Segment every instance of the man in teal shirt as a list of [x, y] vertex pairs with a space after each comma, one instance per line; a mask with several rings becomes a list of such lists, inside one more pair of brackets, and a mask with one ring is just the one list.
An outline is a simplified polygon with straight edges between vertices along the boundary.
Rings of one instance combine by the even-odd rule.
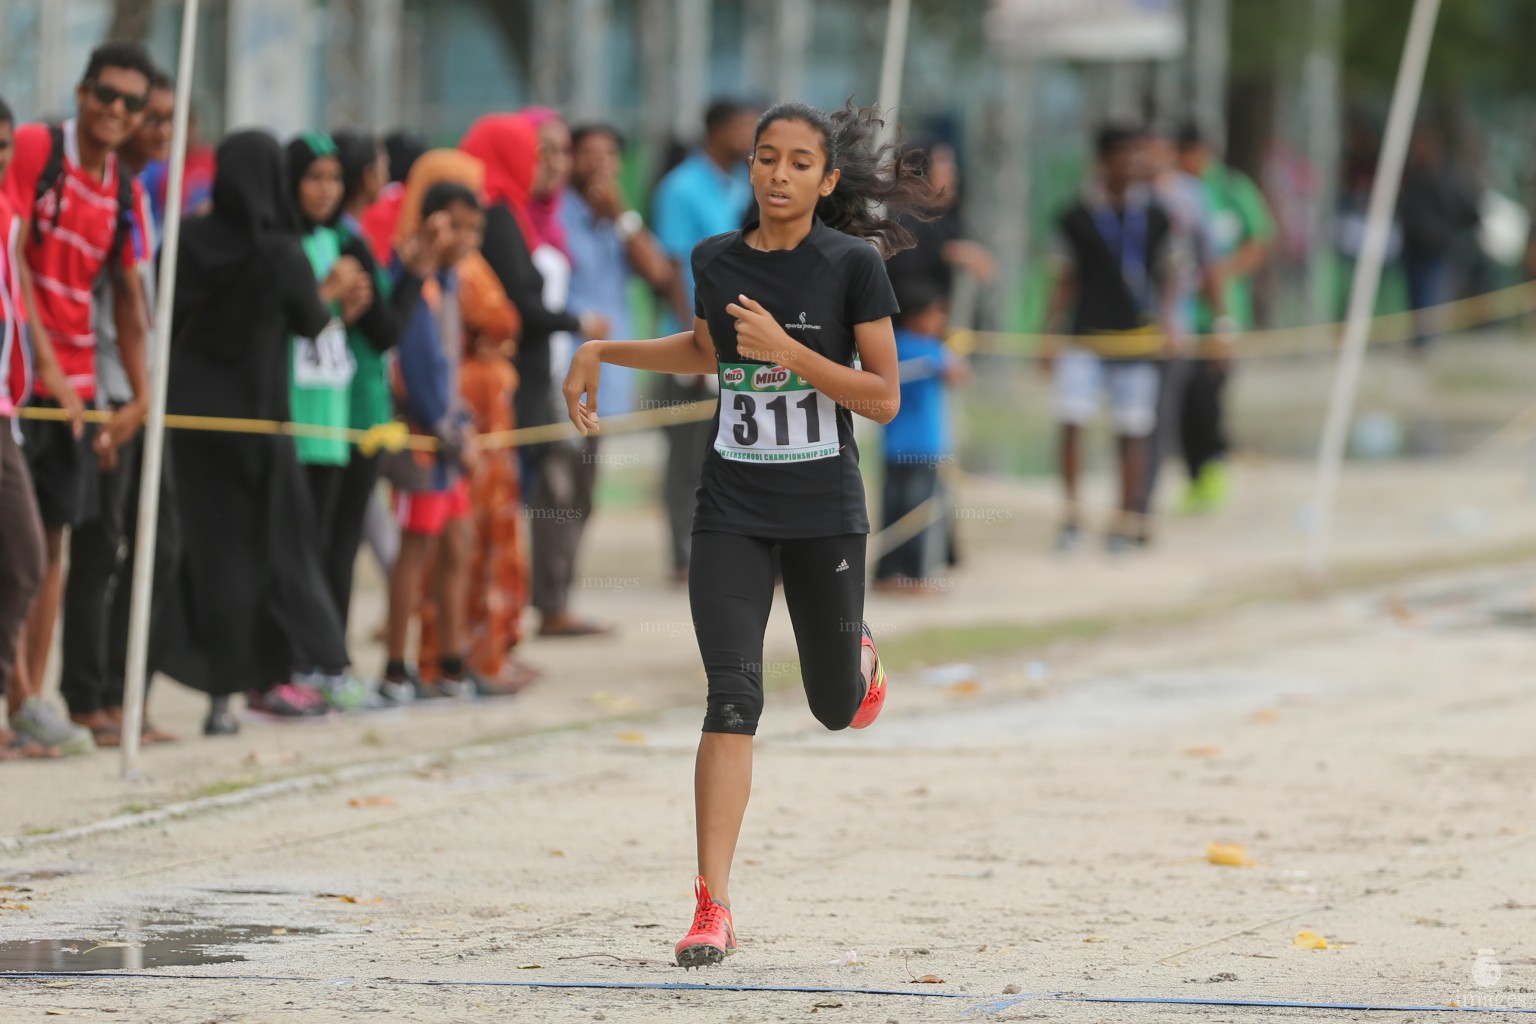
[[1252, 278], [1267, 259], [1275, 238], [1276, 226], [1262, 193], [1247, 175], [1222, 163], [1196, 125], [1186, 125], [1178, 135], [1179, 164], [1182, 171], [1199, 178], [1205, 186], [1212, 223], [1209, 233], [1214, 251], [1216, 279], [1222, 282], [1225, 315], [1217, 316], [1203, 296], [1197, 303], [1195, 330], [1205, 338], [1184, 393], [1180, 426], [1181, 440], [1190, 480], [1184, 503], [1186, 513], [1212, 512], [1224, 502], [1228, 491], [1227, 452], [1224, 406], [1231, 354], [1228, 336], [1253, 328]]

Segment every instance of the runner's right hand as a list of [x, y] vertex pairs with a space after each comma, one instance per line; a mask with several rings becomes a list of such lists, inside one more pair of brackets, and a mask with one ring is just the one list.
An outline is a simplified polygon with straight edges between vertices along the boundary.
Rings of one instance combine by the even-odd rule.
[[562, 389], [568, 408], [569, 418], [583, 436], [595, 433], [600, 429], [596, 410], [601, 368], [601, 362], [596, 345], [591, 341], [577, 348]]

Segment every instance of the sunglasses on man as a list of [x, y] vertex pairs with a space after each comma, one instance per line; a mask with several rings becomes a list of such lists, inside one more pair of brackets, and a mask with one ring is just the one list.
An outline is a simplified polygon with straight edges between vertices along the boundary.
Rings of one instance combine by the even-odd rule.
[[128, 93], [95, 79], [87, 79], [83, 84], [98, 102], [109, 107], [121, 98], [127, 111], [130, 115], [140, 113], [147, 107], [148, 95]]

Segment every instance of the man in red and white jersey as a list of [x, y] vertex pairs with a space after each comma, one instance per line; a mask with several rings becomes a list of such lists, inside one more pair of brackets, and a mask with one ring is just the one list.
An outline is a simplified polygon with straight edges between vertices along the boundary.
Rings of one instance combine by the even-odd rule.
[[[65, 529], [75, 524], [92, 502], [96, 462], [112, 466], [118, 448], [138, 431], [147, 405], [146, 316], [132, 238], [140, 188], [121, 169], [113, 152], [134, 131], [146, 106], [153, 66], [145, 50], [136, 44], [107, 43], [93, 51], [76, 93], [77, 115], [59, 126], [28, 124], [15, 130], [13, 158], [0, 188], [23, 221], [20, 247], [37, 297], [38, 321], [29, 325], [33, 334], [46, 333], [72, 390], [89, 405], [96, 401], [95, 333], [93, 327], [93, 287], [102, 273], [112, 273], [116, 282], [113, 313], [119, 347], [134, 398], [112, 414], [111, 420], [77, 440], [65, 423], [29, 419], [24, 428], [25, 452], [44, 526], [47, 569], [23, 637], [27, 674], [34, 681], [43, 679], [62, 592], [62, 554]], [[44, 382], [35, 381], [34, 405], [59, 405]]]

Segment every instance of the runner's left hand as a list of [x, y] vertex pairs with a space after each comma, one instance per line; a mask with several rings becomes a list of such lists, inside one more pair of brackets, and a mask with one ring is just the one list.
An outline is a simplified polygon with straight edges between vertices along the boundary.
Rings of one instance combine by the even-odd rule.
[[743, 358], [778, 364], [786, 360], [797, 344], [760, 303], [743, 295], [738, 295], [738, 303], [730, 303], [725, 310], [736, 319], [736, 337], [738, 354]]

